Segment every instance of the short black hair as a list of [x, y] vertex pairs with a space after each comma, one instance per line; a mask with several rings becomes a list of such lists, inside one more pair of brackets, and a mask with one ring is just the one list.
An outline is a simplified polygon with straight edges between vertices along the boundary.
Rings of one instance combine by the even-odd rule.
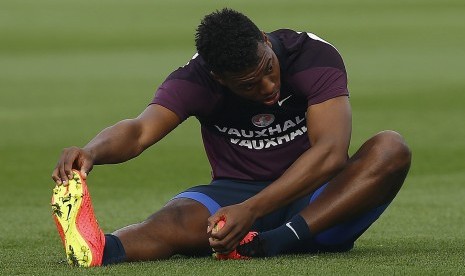
[[219, 74], [226, 72], [240, 72], [253, 66], [258, 64], [259, 58], [257, 55], [258, 42], [264, 42], [263, 35], [256, 25], [244, 14], [228, 8], [221, 9], [205, 16], [198, 27], [195, 37], [196, 47], [199, 54], [205, 61], [210, 70]]

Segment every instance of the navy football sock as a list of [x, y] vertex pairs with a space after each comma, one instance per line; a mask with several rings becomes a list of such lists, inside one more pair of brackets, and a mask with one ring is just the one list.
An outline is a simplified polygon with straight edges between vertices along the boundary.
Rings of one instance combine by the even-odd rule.
[[292, 219], [283, 225], [279, 227], [269, 231], [259, 233], [259, 237], [262, 242], [263, 240], [264, 249], [267, 256], [273, 256], [290, 250], [294, 248], [303, 242], [307, 240], [312, 236], [309, 228], [306, 222], [301, 215], [295, 215]]
[[111, 234], [106, 234], [105, 237], [105, 244], [103, 256], [102, 265], [106, 265], [124, 262], [126, 258], [126, 254], [123, 246], [119, 238]]

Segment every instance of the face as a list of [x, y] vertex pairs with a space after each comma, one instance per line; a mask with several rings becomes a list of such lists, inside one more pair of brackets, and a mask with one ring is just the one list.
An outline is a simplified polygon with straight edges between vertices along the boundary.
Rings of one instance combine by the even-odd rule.
[[265, 43], [259, 43], [257, 51], [259, 59], [258, 65], [238, 73], [225, 73], [220, 76], [214, 75], [215, 79], [219, 81], [223, 85], [227, 86], [231, 91], [239, 96], [249, 100], [267, 105], [273, 105], [279, 100], [280, 94], [280, 73], [279, 62], [271, 47], [271, 44], [265, 36]]

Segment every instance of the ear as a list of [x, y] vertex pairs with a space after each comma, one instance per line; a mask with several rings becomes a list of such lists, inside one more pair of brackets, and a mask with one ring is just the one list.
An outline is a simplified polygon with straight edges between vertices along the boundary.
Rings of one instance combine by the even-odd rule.
[[264, 31], [262, 31], [263, 41], [264, 39], [264, 44], [268, 45], [271, 49], [272, 48], [272, 44], [268, 37]]
[[218, 74], [212, 71], [210, 71], [210, 75], [218, 82], [222, 85], [225, 85], [225, 82], [223, 78]]

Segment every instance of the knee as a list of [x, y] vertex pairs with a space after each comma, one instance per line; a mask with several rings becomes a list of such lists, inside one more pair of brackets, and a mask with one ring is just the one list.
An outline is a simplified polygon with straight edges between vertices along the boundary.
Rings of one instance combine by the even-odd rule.
[[401, 135], [395, 131], [387, 130], [379, 133], [372, 138], [373, 144], [374, 154], [375, 154], [380, 166], [388, 173], [408, 172], [411, 162], [412, 154], [410, 149]]
[[[168, 203], [159, 211], [150, 217], [143, 223], [152, 225], [154, 228], [161, 229], [162, 234], [166, 240], [171, 240], [173, 244], [177, 244], [181, 242], [181, 237], [183, 238], [182, 243], [188, 244], [191, 243], [202, 243], [198, 241], [208, 242], [208, 236], [206, 231], [207, 225], [207, 220], [210, 215], [208, 209], [196, 201], [182, 198], [173, 200]], [[184, 247], [181, 243], [179, 246]]]
[[189, 199], [176, 199], [169, 202], [160, 213], [160, 222], [163, 224], [169, 225], [165, 231], [169, 233], [167, 239], [178, 254], [182, 254], [192, 256], [203, 256], [212, 252], [208, 242], [208, 237], [206, 229], [207, 225], [207, 220], [210, 214], [207, 208], [196, 201]]

